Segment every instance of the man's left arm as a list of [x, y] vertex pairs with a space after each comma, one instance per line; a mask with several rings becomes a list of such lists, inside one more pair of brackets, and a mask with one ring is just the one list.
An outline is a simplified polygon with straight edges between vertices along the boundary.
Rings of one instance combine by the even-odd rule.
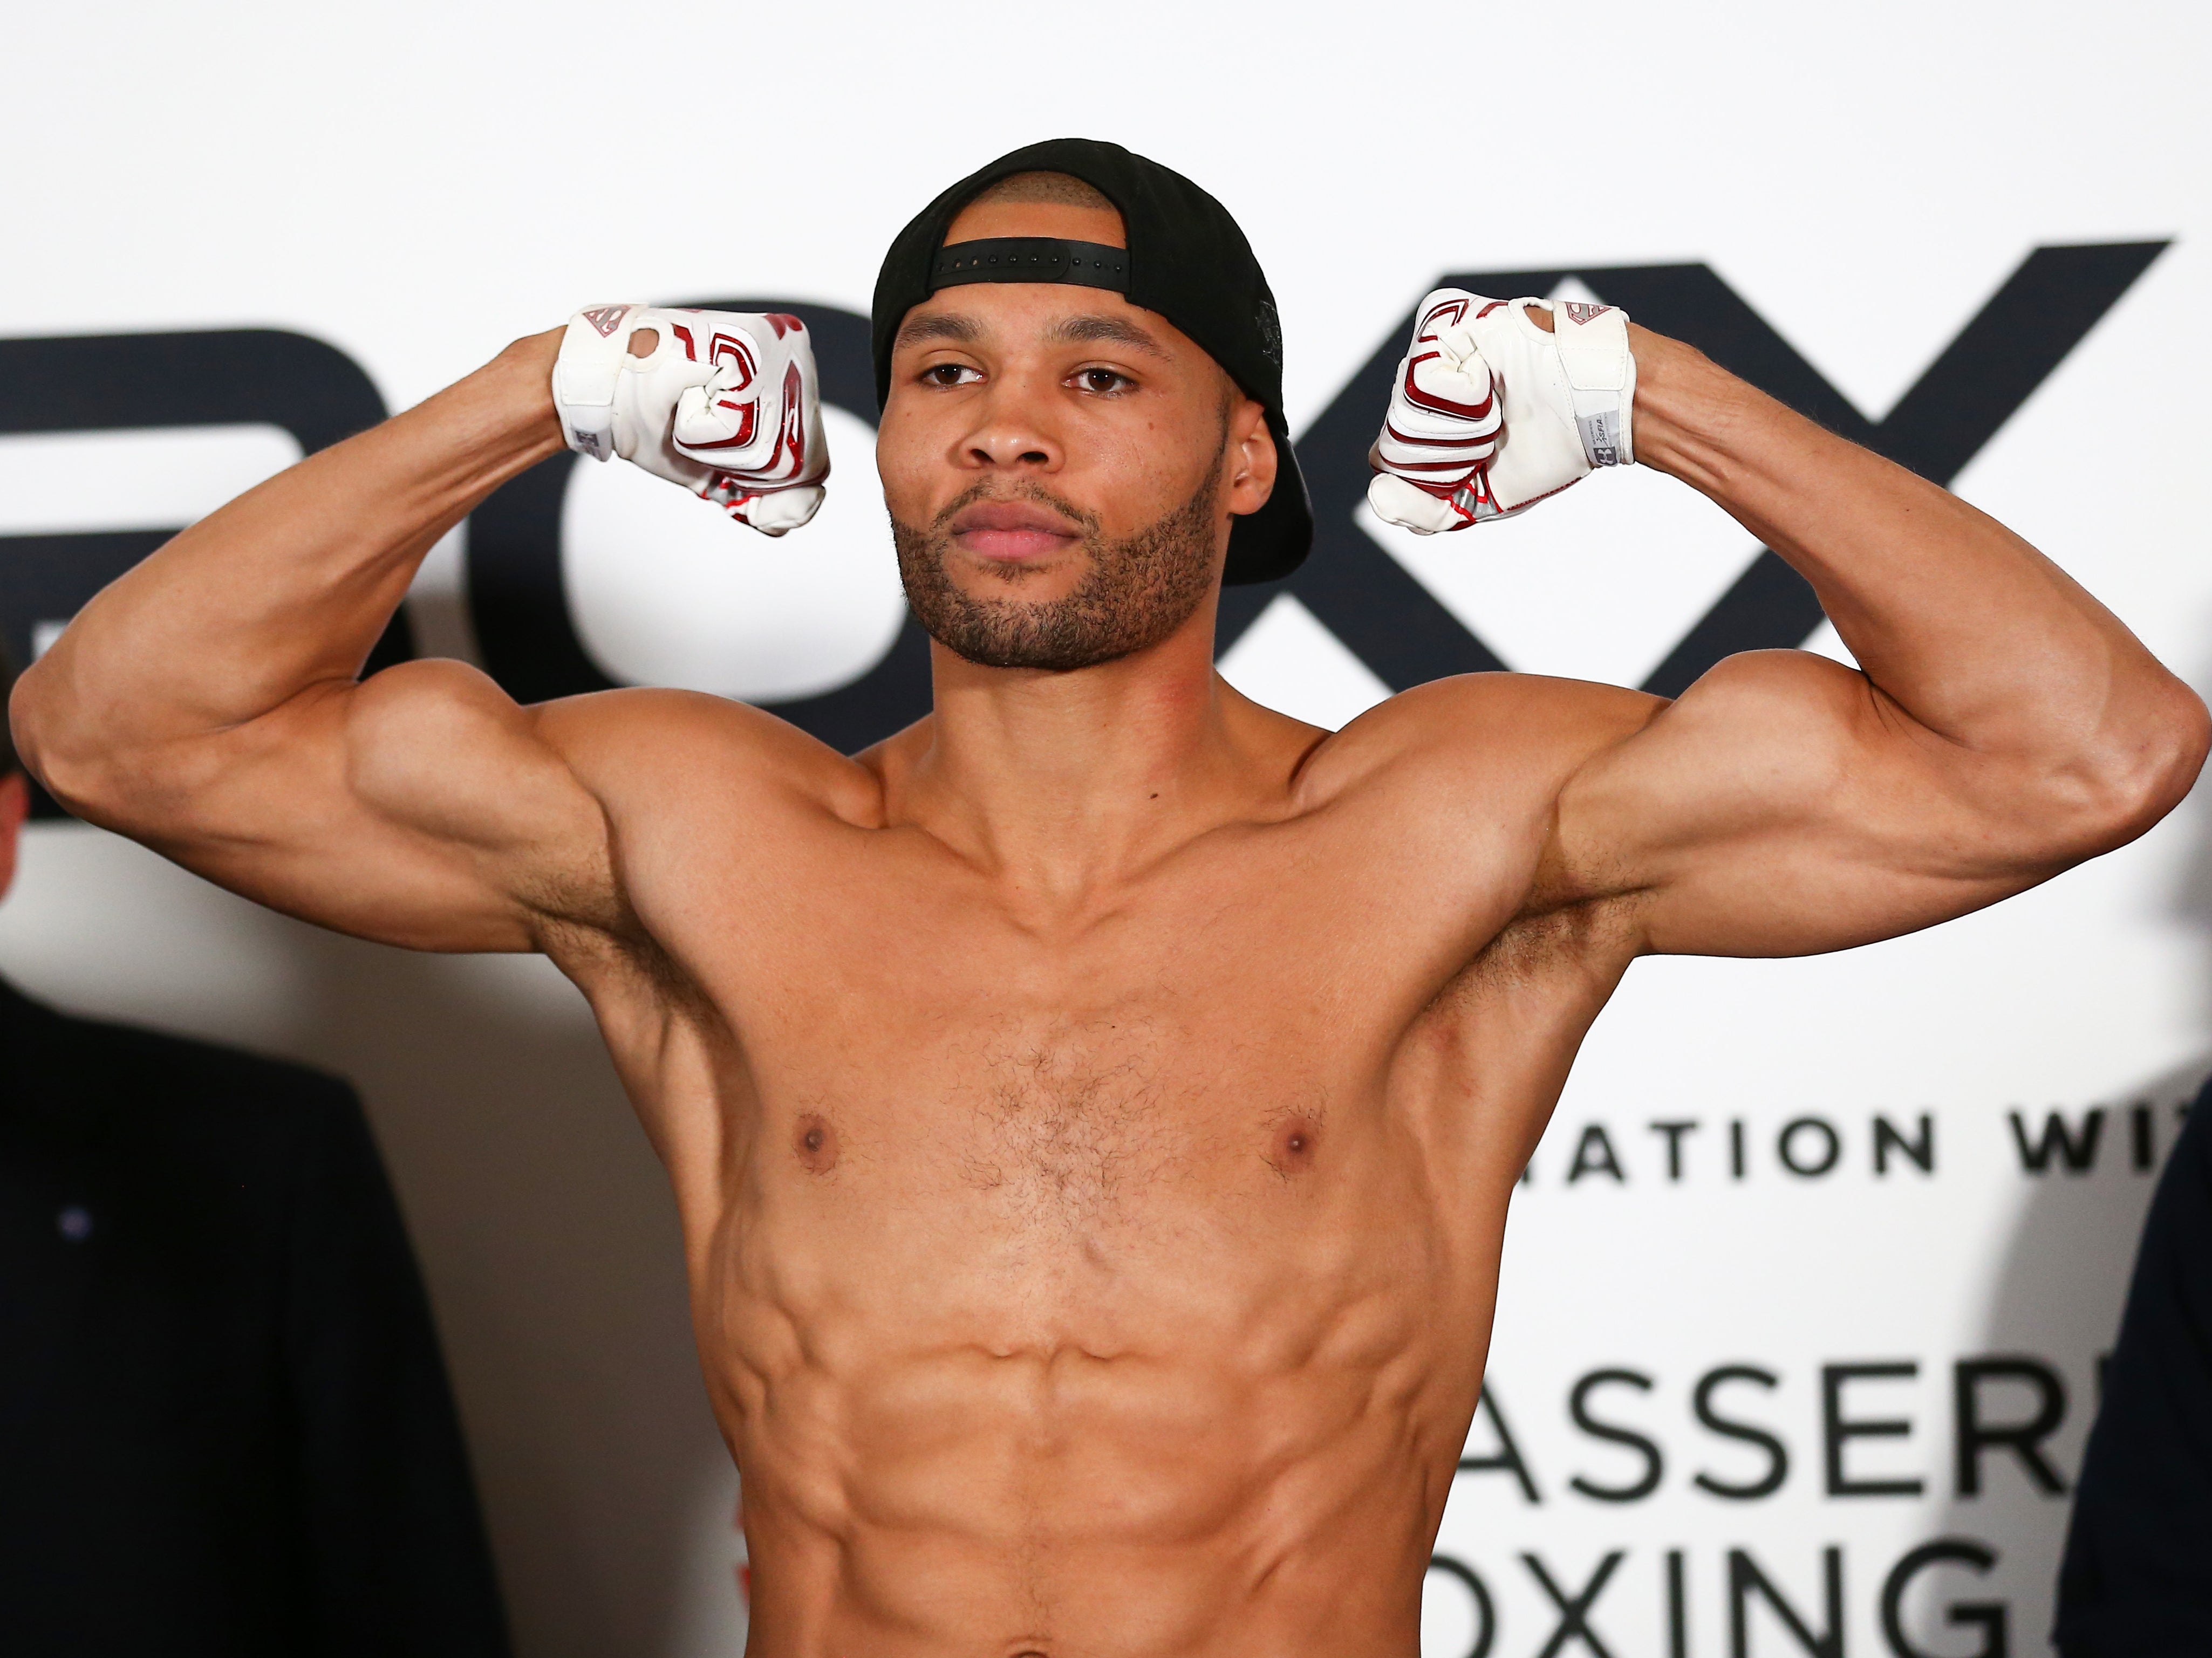
[[1672, 953], [1778, 956], [1840, 948], [1911, 931], [1992, 902], [2138, 836], [2182, 799], [2203, 762], [2211, 730], [2204, 705], [2096, 600], [2022, 539], [1956, 496], [1798, 416], [1680, 343], [1636, 328], [1635, 458], [1686, 482], [1717, 502], [1808, 579], [1862, 671], [1802, 651], [1758, 652], [1725, 659], [1633, 734], [1597, 753], [1562, 790], [1547, 889], [1551, 901], [1637, 892], [1647, 949]]

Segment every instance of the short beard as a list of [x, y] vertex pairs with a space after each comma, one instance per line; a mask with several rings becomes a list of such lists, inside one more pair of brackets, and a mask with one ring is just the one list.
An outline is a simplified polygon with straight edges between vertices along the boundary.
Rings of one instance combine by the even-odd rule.
[[[892, 530], [903, 587], [915, 615], [932, 637], [968, 661], [988, 667], [1070, 671], [1124, 658], [1158, 643], [1189, 619], [1212, 588], [1218, 489], [1225, 454], [1225, 440], [1206, 477], [1189, 500], [1150, 525], [1117, 541], [1102, 537], [1096, 515], [1083, 512], [1031, 481], [1001, 488], [981, 482], [939, 513], [926, 532], [892, 519]], [[957, 586], [947, 573], [947, 561], [955, 551], [948, 525], [959, 513], [981, 499], [1023, 499], [1045, 506], [1080, 526], [1091, 567], [1078, 587], [1061, 599], [1042, 602], [974, 598]], [[1032, 572], [1009, 565], [992, 574], [1013, 588]]]

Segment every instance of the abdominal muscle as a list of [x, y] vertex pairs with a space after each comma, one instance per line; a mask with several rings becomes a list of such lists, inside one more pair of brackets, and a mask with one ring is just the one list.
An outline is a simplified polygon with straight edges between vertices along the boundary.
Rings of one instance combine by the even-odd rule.
[[[1053, 1161], [998, 1156], [1005, 1139], [968, 1111], [948, 1114], [940, 1155], [891, 1158], [865, 1111], [791, 1121], [794, 1156], [782, 1157], [774, 1112], [696, 1265], [702, 1354], [744, 1484], [757, 1655], [1413, 1655], [1418, 1649], [1419, 1585], [1480, 1383], [1504, 1212], [1463, 1186], [1441, 1212], [1420, 1148], [1376, 1103], [1366, 1112], [1336, 1108], [1304, 1153], [1279, 1114], [1218, 1111], [1133, 1157]], [[806, 1167], [810, 1133], [838, 1159], [828, 1170]]]

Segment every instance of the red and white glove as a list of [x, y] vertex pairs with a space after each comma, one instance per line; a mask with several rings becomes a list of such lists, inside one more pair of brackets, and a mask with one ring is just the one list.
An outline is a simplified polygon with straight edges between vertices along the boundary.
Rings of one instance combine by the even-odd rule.
[[[602, 461], [618, 455], [726, 508], [732, 517], [771, 537], [805, 524], [819, 507], [830, 464], [820, 420], [817, 372], [805, 325], [794, 316], [612, 305], [581, 310], [568, 323], [551, 379], [554, 398], [568, 447]], [[631, 355], [630, 337], [644, 329], [659, 336], [649, 353]]]
[[[1381, 518], [1425, 535], [1516, 514], [1602, 466], [1633, 464], [1631, 426], [1636, 367], [1626, 337], [1626, 315], [1614, 307], [1570, 301], [1555, 307], [1541, 300], [1498, 301], [1447, 288], [1430, 293], [1417, 311], [1413, 340], [1395, 384], [1383, 428], [1369, 457], [1377, 473], [1368, 489], [1369, 501]], [[1540, 329], [1523, 312], [1529, 306], [1552, 313], [1554, 331]]]

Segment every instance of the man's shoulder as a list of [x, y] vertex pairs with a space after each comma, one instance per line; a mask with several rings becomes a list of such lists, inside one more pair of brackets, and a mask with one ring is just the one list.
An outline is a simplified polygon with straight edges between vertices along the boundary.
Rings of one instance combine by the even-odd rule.
[[711, 801], [718, 811], [817, 806], [841, 816], [866, 816], [879, 791], [873, 771], [771, 713], [728, 697], [682, 689], [635, 688], [596, 693], [538, 705], [534, 711], [543, 734], [558, 748], [588, 790], [618, 816], [627, 808], [642, 808], [658, 816], [681, 804]]
[[1416, 686], [1384, 700], [1316, 746], [1305, 770], [1310, 788], [1332, 795], [1368, 785], [1431, 780], [1460, 785], [1477, 783], [1547, 801], [1590, 758], [1642, 731], [1667, 703], [1665, 699], [1610, 684], [1498, 671], [1458, 676]]

